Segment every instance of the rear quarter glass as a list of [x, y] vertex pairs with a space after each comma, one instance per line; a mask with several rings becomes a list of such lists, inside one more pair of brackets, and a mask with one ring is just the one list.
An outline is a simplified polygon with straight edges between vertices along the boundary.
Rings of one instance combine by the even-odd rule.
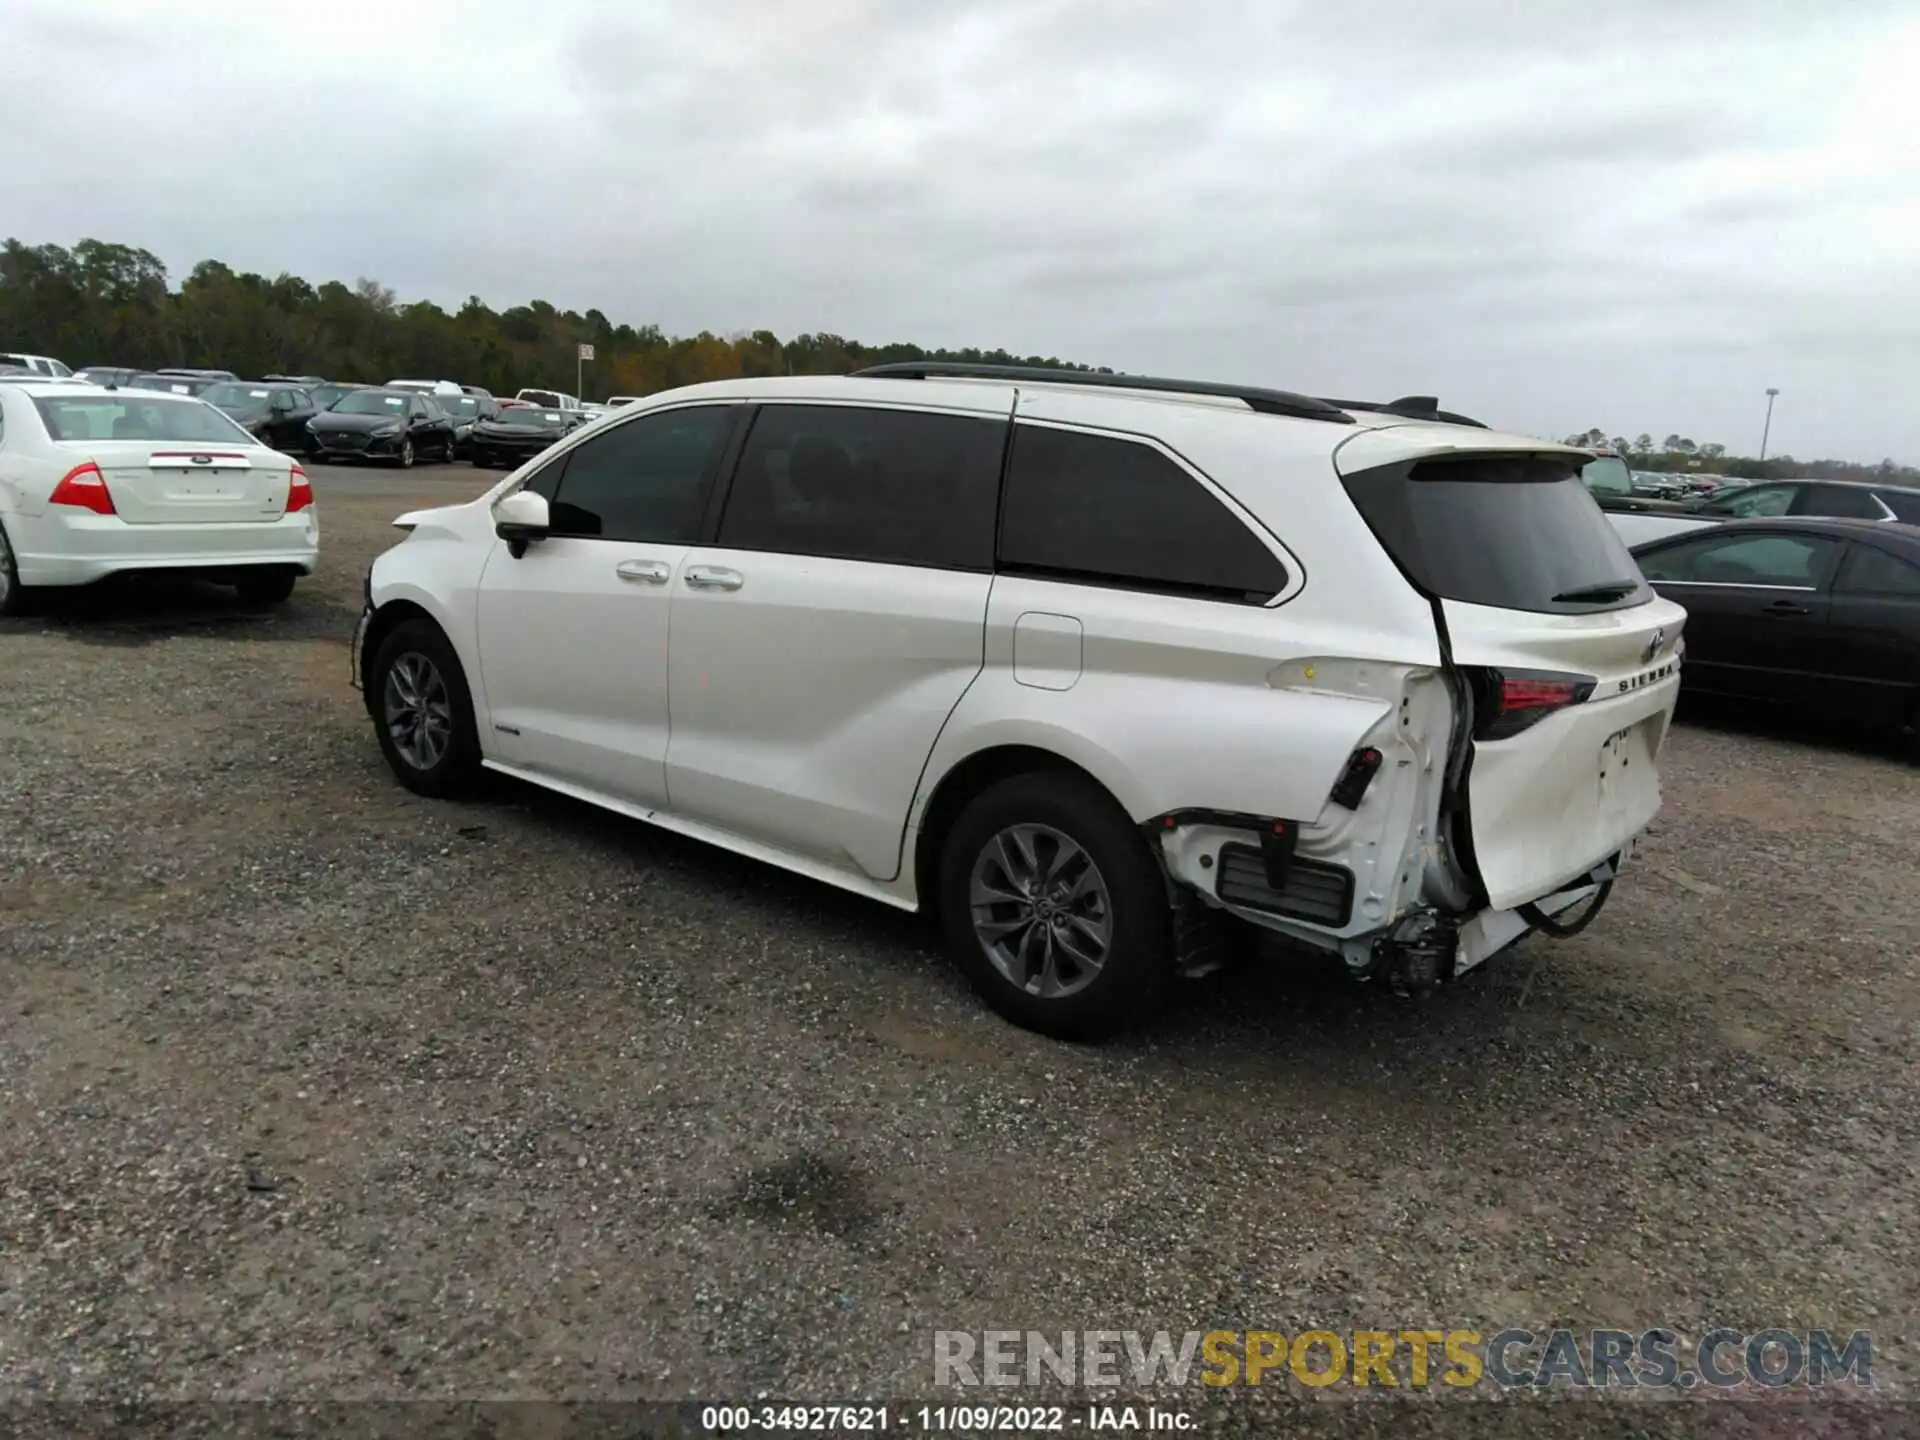
[[1494, 608], [1552, 614], [1584, 613], [1637, 606], [1652, 596], [1627, 548], [1587, 490], [1574, 463], [1550, 456], [1469, 455], [1396, 463], [1342, 477], [1347, 492], [1382, 545], [1417, 587], [1433, 597]]

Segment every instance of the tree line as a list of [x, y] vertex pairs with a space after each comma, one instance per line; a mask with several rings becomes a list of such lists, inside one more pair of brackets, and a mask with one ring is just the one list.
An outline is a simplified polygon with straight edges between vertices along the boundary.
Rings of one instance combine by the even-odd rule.
[[[196, 264], [176, 289], [158, 257], [138, 247], [85, 238], [70, 248], [9, 239], [0, 245], [0, 348], [58, 356], [73, 365], [199, 366], [229, 369], [247, 378], [272, 373], [307, 373], [375, 383], [400, 375], [454, 379], [505, 394], [527, 385], [570, 388], [579, 344], [595, 346], [588, 388], [596, 395], [643, 395], [685, 384], [744, 376], [842, 373], [873, 364], [930, 359], [1112, 370], [998, 349], [928, 349], [909, 343], [870, 345], [832, 334], [805, 334], [783, 341], [769, 331], [668, 337], [655, 325], [614, 324], [598, 309], [563, 311], [540, 299], [497, 311], [473, 296], [452, 314], [430, 301], [402, 303], [391, 289], [371, 279], [314, 284], [285, 272], [271, 278], [208, 259]], [[1571, 445], [1614, 447], [1638, 469], [1711, 473], [1759, 479], [1793, 476], [1902, 478], [1920, 483], [1920, 470], [1884, 459], [1878, 466], [1779, 455], [1763, 460], [1728, 455], [1725, 446], [1672, 434], [1657, 444], [1647, 433], [1630, 439], [1597, 428], [1566, 438]]]
[[141, 248], [86, 238], [68, 248], [9, 239], [0, 246], [0, 349], [54, 355], [73, 365], [222, 367], [247, 378], [286, 372], [374, 383], [395, 377], [448, 378], [506, 395], [526, 385], [572, 389], [578, 345], [595, 346], [586, 387], [595, 395], [643, 395], [685, 384], [744, 376], [841, 373], [880, 363], [931, 359], [1094, 369], [1050, 356], [1018, 356], [1001, 349], [929, 349], [906, 343], [870, 345], [832, 334], [805, 334], [783, 341], [768, 331], [668, 338], [656, 325], [613, 324], [598, 308], [579, 313], [538, 300], [496, 311], [474, 296], [452, 314], [430, 301], [402, 303], [390, 289], [370, 279], [314, 285], [288, 273], [271, 278], [203, 259], [175, 289], [160, 259]]
[[1899, 464], [1890, 458], [1871, 464], [1828, 459], [1800, 460], [1787, 453], [1763, 459], [1728, 455], [1726, 445], [1716, 442], [1697, 443], [1692, 439], [1674, 432], [1657, 442], [1646, 432], [1630, 439], [1595, 428], [1565, 437], [1565, 444], [1591, 449], [1610, 448], [1625, 458], [1634, 469], [1655, 472], [1714, 474], [1755, 480], [1797, 478], [1897, 481], [1920, 484], [1920, 467]]

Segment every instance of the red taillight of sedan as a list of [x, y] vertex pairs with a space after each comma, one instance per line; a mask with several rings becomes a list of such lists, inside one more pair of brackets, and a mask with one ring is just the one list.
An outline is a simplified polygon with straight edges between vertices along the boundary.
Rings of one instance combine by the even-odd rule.
[[66, 473], [55, 487], [49, 498], [49, 504], [76, 506], [104, 516], [116, 515], [116, 510], [109, 490], [98, 465], [90, 461], [75, 467]]

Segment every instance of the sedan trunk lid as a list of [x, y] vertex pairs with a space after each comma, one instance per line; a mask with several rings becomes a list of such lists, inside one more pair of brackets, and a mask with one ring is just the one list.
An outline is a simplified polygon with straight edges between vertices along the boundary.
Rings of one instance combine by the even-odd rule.
[[278, 518], [286, 512], [293, 462], [284, 454], [260, 446], [191, 445], [96, 441], [84, 447], [102, 474], [119, 518], [129, 524], [259, 522]]

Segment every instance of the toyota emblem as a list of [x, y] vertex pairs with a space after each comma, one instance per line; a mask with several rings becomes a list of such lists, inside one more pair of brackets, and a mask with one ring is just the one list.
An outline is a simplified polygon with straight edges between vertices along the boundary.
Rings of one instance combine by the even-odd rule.
[[1664, 646], [1666, 638], [1666, 632], [1664, 627], [1658, 627], [1653, 633], [1642, 655], [1642, 663], [1651, 662]]
[[191, 463], [199, 465], [212, 464], [212, 456], [203, 454], [195, 454], [190, 457]]

